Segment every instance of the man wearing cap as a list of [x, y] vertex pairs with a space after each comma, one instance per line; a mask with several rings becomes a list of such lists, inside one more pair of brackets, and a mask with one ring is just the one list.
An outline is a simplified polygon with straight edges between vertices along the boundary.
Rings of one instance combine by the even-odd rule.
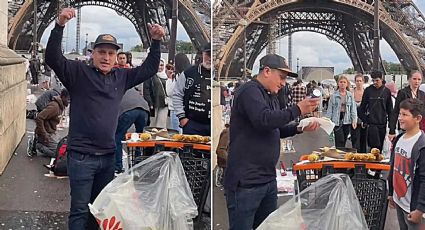
[[116, 130], [120, 103], [125, 91], [139, 84], [151, 77], [156, 73], [160, 58], [160, 41], [164, 35], [164, 29], [158, 25], [148, 26], [152, 41], [149, 54], [142, 66], [132, 69], [113, 69], [119, 47], [115, 37], [109, 34], [102, 34], [96, 39], [93, 49], [93, 65], [88, 66], [81, 62], [66, 59], [61, 53], [61, 42], [65, 24], [75, 16], [75, 9], [65, 8], [61, 12], [51, 33], [46, 49], [46, 62], [55, 72], [63, 84], [68, 90], [71, 96], [70, 117], [70, 125], [68, 137], [68, 170], [71, 192], [71, 205], [68, 225], [70, 230], [98, 229], [97, 222], [89, 212], [88, 203], [92, 203], [100, 192], [114, 177], [115, 147], [114, 135]]
[[383, 84], [383, 73], [380, 71], [375, 71], [371, 73], [371, 76], [373, 84], [366, 88], [363, 95], [360, 107], [359, 108], [358, 115], [367, 127], [367, 141], [370, 148], [377, 148], [382, 150], [383, 144], [385, 139], [387, 124], [393, 120], [391, 119], [397, 119], [398, 114], [393, 117], [393, 105], [391, 97], [391, 93], [389, 89]]
[[319, 126], [318, 122], [312, 122], [302, 130], [298, 128], [296, 123], [288, 124], [299, 116], [312, 112], [319, 104], [319, 98], [308, 98], [291, 107], [280, 110], [277, 92], [284, 86], [287, 76], [298, 76], [289, 69], [284, 58], [275, 54], [269, 54], [260, 59], [260, 71], [256, 79], [244, 84], [235, 92], [234, 103], [231, 110], [230, 129], [230, 141], [227, 167], [224, 184], [229, 218], [230, 229], [256, 229], [267, 216], [277, 208], [276, 166], [280, 153], [280, 138], [292, 136], [303, 131], [315, 131]]
[[202, 54], [202, 63], [198, 65], [195, 65], [182, 72], [178, 78], [173, 91], [173, 105], [178, 118], [184, 134], [194, 134], [206, 136], [211, 136], [211, 130], [210, 122], [211, 118], [211, 56], [210, 58], [211, 50], [211, 44], [209, 43], [203, 47]]

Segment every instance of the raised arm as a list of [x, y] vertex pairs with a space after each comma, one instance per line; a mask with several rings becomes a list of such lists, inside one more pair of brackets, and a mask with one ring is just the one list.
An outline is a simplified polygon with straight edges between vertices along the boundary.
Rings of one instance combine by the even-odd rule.
[[146, 59], [141, 66], [132, 69], [128, 69], [127, 76], [126, 88], [128, 89], [137, 85], [145, 81], [153, 76], [157, 73], [161, 55], [160, 50], [160, 42], [162, 38], [165, 34], [164, 28], [157, 24], [152, 25], [148, 24], [148, 29], [149, 29], [152, 40], [150, 51]]
[[74, 61], [68, 60], [62, 55], [61, 44], [62, 39], [63, 35], [63, 30], [66, 23], [75, 16], [75, 10], [68, 8], [64, 8], [60, 14], [54, 28], [52, 30], [47, 44], [45, 58], [46, 63], [53, 69], [55, 73], [66, 88], [71, 91], [72, 86], [77, 76], [77, 71], [79, 67], [79, 63]]

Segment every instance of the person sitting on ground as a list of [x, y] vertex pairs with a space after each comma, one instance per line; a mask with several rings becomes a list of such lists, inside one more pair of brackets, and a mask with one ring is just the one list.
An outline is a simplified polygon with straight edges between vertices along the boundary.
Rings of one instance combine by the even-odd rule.
[[[41, 112], [54, 98], [55, 96], [59, 96], [61, 92], [60, 93], [60, 89], [56, 88], [54, 88], [45, 92], [39, 97], [38, 98], [35, 103], [37, 110], [37, 112]], [[66, 90], [65, 88], [64, 90]]]
[[60, 116], [69, 103], [69, 92], [65, 89], [61, 91], [61, 95], [53, 97], [53, 100], [37, 115], [36, 120], [36, 126], [35, 133], [37, 136], [37, 142], [36, 147], [43, 156], [54, 157], [56, 156], [56, 150], [59, 139], [56, 133], [57, 126], [60, 122]]

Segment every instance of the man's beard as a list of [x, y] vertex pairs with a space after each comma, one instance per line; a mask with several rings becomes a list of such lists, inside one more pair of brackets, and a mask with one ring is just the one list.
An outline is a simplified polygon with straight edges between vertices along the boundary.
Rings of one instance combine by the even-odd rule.
[[209, 64], [205, 62], [202, 62], [202, 66], [207, 69], [210, 70], [211, 69], [211, 65], [209, 62]]

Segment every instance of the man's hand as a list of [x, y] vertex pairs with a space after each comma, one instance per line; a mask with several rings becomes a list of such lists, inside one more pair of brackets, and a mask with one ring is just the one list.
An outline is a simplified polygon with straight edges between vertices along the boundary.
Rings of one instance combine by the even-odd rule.
[[357, 122], [353, 122], [352, 125], [353, 129], [356, 129], [357, 127]]
[[58, 17], [58, 24], [61, 26], [65, 26], [66, 23], [70, 20], [76, 16], [75, 9], [71, 8], [64, 8], [61, 12], [59, 16]]
[[423, 216], [423, 212], [419, 210], [417, 210], [417, 209], [413, 211], [409, 214], [407, 216], [408, 221], [412, 222], [413, 223], [420, 224], [422, 221]]
[[317, 108], [320, 103], [320, 98], [305, 98], [304, 100], [300, 101], [297, 105], [299, 108], [301, 112], [301, 115], [304, 115], [312, 112]]
[[311, 122], [310, 122], [308, 126], [304, 127], [303, 129], [300, 127], [298, 127], [298, 131], [310, 132], [313, 131], [318, 130], [316, 129], [320, 128], [320, 123], [317, 121], [313, 121]]
[[152, 39], [157, 40], [161, 40], [165, 34], [165, 31], [163, 27], [157, 24], [152, 25], [150, 24], [147, 25]]
[[387, 198], [389, 202], [389, 206], [393, 209], [395, 209], [396, 208], [395, 203], [392, 196], [388, 196], [388, 198]]
[[181, 120], [180, 120], [179, 124], [180, 122], [180, 127], [183, 127], [188, 123], [189, 119], [185, 118], [184, 118]]
[[388, 134], [388, 137], [391, 142], [393, 141], [393, 139], [397, 136], [394, 134]]

